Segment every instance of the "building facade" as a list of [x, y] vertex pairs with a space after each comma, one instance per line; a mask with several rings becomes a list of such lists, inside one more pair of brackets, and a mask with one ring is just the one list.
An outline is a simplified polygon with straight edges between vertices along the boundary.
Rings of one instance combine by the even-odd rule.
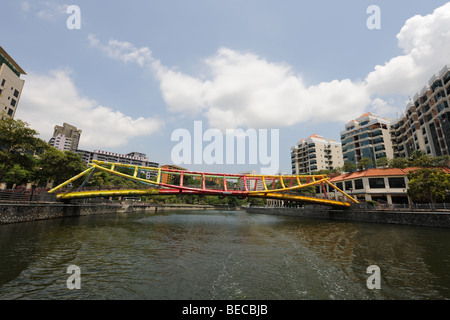
[[378, 159], [385, 157], [390, 159], [393, 158], [393, 152], [390, 129], [391, 119], [381, 117], [372, 113], [368, 112], [356, 119], [351, 121], [345, 125], [345, 130], [340, 132], [341, 138], [343, 158], [344, 163], [350, 161], [358, 165], [359, 161], [364, 158], [369, 158], [372, 163], [369, 167], [374, 167]]
[[[402, 169], [396, 168], [376, 168], [344, 174], [329, 179], [335, 186], [359, 201], [376, 201], [380, 203], [391, 204], [408, 204], [412, 202], [407, 195], [407, 187], [409, 181], [407, 177], [409, 172], [419, 168], [406, 168]], [[342, 193], [327, 185], [326, 184], [325, 191], [320, 187], [316, 187], [316, 192], [319, 197], [329, 197], [327, 198], [343, 201], [345, 199]], [[449, 168], [444, 168], [445, 172], [450, 172]]]
[[418, 93], [416, 93], [412, 100], [408, 104], [404, 113], [401, 117], [391, 124], [391, 139], [393, 147], [394, 157], [409, 157], [413, 151], [419, 150], [434, 157], [444, 155], [450, 155], [450, 67], [448, 64], [439, 72], [431, 77], [427, 85]]
[[314, 134], [309, 137], [298, 142], [297, 145], [291, 148], [291, 154], [292, 174], [310, 174], [315, 171], [322, 170], [332, 170], [338, 167], [343, 167], [343, 158], [341, 144], [332, 139], [326, 139], [319, 135]]
[[49, 144], [54, 147], [60, 150], [65, 151], [71, 151], [75, 152], [78, 148], [80, 138], [82, 131], [71, 125], [66, 123], [61, 126], [55, 125], [54, 130], [53, 137], [49, 140]]
[[20, 77], [21, 74], [26, 74], [22, 68], [14, 61], [4, 49], [0, 45], [0, 118], [7, 116], [14, 118], [22, 91], [25, 82]]
[[88, 164], [93, 160], [125, 164], [135, 165], [156, 168], [160, 167], [158, 163], [150, 161], [145, 154], [141, 153], [132, 152], [127, 154], [122, 154], [111, 152], [99, 150], [92, 151], [79, 150], [74, 151], [79, 154], [84, 162]]

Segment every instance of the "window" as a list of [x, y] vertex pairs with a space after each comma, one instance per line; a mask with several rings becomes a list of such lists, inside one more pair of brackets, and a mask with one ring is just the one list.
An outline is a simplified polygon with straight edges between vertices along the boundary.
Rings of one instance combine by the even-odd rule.
[[353, 190], [353, 186], [352, 181], [345, 181], [345, 189], [347, 190], [351, 190], [349, 191]]
[[389, 186], [391, 188], [405, 188], [406, 186], [405, 180], [404, 177], [391, 177], [393, 178], [388, 178]]
[[7, 80], [3, 79], [1, 83], [1, 86], [4, 86], [5, 85], [5, 81]]
[[362, 179], [356, 179], [358, 180], [354, 180], [355, 189], [363, 189], [363, 183]]
[[341, 190], [343, 190], [343, 183], [342, 182], [338, 182], [337, 184], [336, 182], [336, 187]]
[[13, 109], [9, 108], [8, 113], [9, 116], [12, 116], [13, 114]]
[[16, 105], [16, 100], [15, 99], [11, 99], [11, 104], [10, 102], [11, 106], [15, 107]]
[[369, 184], [370, 188], [385, 188], [385, 185], [384, 178], [369, 178]]
[[14, 94], [14, 97], [18, 98], [19, 92], [18, 90], [15, 90], [13, 96]]
[[384, 141], [384, 139], [382, 138], [377, 138], [373, 140], [372, 139], [372, 144], [374, 144], [383, 143]]
[[377, 136], [382, 135], [382, 131], [380, 130], [378, 131], [376, 131], [372, 133], [372, 137], [376, 137]]
[[363, 133], [365, 134], [361, 134], [360, 137], [361, 140], [369, 137], [369, 134], [367, 133]]

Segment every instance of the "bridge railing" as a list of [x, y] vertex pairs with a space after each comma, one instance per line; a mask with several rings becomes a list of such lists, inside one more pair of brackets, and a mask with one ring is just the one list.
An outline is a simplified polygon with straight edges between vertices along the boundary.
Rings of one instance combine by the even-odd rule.
[[56, 195], [47, 193], [47, 189], [42, 189], [6, 189], [0, 190], [0, 201], [5, 202], [57, 202]]

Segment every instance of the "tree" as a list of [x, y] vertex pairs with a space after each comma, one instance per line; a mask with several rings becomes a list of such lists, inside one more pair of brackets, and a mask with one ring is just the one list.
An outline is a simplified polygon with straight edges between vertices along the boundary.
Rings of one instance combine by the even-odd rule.
[[357, 168], [360, 170], [365, 170], [369, 168], [372, 164], [372, 160], [369, 158], [362, 158], [359, 162], [358, 160]]
[[443, 155], [441, 156], [440, 156], [433, 158], [433, 164], [431, 165], [438, 167], [450, 167], [450, 156], [448, 155]]
[[344, 172], [354, 172], [356, 168], [356, 166], [354, 162], [350, 161], [346, 161], [344, 164], [344, 166], [342, 168]]
[[33, 129], [29, 128], [28, 123], [21, 120], [16, 120], [10, 117], [5, 117], [0, 120], [0, 181], [3, 181], [7, 172], [16, 164], [20, 165], [24, 170], [33, 170], [35, 163], [33, 157], [34, 154], [41, 151], [48, 144], [36, 136], [38, 136], [38, 132]]
[[398, 157], [396, 158], [395, 158], [388, 160], [389, 167], [392, 168], [406, 168], [408, 163], [406, 158], [402, 157]]
[[382, 157], [376, 160], [376, 167], [379, 168], [384, 168], [388, 166], [389, 165], [389, 161], [387, 157]]
[[26, 184], [32, 181], [34, 177], [34, 172], [27, 169], [26, 169], [19, 164], [14, 164], [6, 173], [4, 179], [8, 187], [12, 187], [15, 183], [17, 185]]
[[407, 192], [413, 202], [418, 203], [428, 203], [445, 202], [449, 200], [450, 182], [450, 175], [439, 169], [435, 168], [421, 168], [413, 171], [408, 174], [409, 183]]
[[49, 181], [54, 181], [54, 185], [58, 185], [87, 169], [86, 165], [78, 154], [68, 151], [61, 151], [51, 146], [47, 146], [43, 154], [38, 157], [38, 163], [39, 169], [37, 170], [36, 177], [37, 182], [42, 183]]
[[409, 167], [431, 167], [433, 164], [433, 158], [429, 155], [426, 154], [422, 151], [418, 150], [414, 150], [411, 154], [407, 161]]

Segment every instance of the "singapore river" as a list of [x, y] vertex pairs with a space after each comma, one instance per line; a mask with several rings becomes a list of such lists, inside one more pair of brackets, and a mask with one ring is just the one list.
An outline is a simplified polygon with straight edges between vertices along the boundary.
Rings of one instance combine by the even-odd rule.
[[[0, 225], [0, 299], [100, 299], [229, 300], [350, 300], [450, 299], [450, 229], [362, 223], [327, 221], [247, 213], [243, 211], [211, 211], [180, 211], [134, 214], [113, 214]], [[376, 265], [380, 272], [380, 289], [369, 289], [367, 281], [371, 275], [366, 268]], [[77, 266], [79, 289], [70, 289], [68, 279], [75, 274], [69, 270], [69, 266]]]

